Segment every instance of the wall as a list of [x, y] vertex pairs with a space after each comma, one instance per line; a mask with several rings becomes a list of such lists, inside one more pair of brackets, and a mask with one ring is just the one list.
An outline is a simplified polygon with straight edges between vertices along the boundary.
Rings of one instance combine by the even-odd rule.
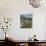
[[[44, 39], [46, 39], [46, 15], [45, 15], [45, 24], [44, 24], [45, 25], [45, 28], [44, 29], [45, 31], [44, 31]], [[46, 14], [46, 13], [45, 13]]]
[[[30, 38], [28, 37], [32, 37], [35, 33], [36, 34], [38, 39], [40, 40], [44, 40], [45, 38], [45, 33], [44, 35], [45, 31], [44, 33], [45, 29], [44, 26], [45, 28], [45, 13], [46, 15], [45, 11], [46, 13], [46, 8], [42, 7], [38, 8], [35, 8], [31, 7], [28, 0], [0, 0], [0, 15], [1, 17], [5, 16], [8, 17], [6, 16], [11, 17], [13, 17], [13, 20], [12, 25], [10, 31], [7, 32], [11, 34], [9, 35], [11, 35], [17, 39], [18, 40], [26, 40]], [[33, 14], [33, 28], [31, 29], [20, 29], [20, 19], [19, 21], [20, 17], [20, 12], [25, 11], [25, 10], [29, 10], [30, 12], [30, 9]], [[2, 37], [1, 35], [0, 39], [2, 39]], [[2, 30], [1, 32], [0, 34], [3, 35], [1, 34], [2, 32]], [[43, 6], [44, 6], [44, 5], [43, 4]]]

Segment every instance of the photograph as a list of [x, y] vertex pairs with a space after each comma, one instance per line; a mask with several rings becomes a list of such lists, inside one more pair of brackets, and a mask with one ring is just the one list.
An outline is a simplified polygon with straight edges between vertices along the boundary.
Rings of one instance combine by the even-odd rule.
[[21, 14], [20, 17], [20, 28], [32, 28], [32, 14]]

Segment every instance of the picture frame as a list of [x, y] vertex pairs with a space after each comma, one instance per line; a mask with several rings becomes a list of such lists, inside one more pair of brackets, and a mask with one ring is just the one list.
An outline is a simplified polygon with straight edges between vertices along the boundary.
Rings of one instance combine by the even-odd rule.
[[32, 28], [32, 16], [33, 18], [32, 14], [26, 13], [28, 14], [21, 14], [20, 17], [20, 28]]

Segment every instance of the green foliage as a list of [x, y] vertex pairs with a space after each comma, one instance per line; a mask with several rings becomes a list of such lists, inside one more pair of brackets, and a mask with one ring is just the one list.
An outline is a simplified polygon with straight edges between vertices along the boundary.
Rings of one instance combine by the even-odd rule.
[[32, 17], [29, 16], [29, 17], [21, 15], [20, 17], [20, 21], [22, 22], [20, 22], [22, 26], [20, 27], [23, 28], [31, 28], [32, 26]]

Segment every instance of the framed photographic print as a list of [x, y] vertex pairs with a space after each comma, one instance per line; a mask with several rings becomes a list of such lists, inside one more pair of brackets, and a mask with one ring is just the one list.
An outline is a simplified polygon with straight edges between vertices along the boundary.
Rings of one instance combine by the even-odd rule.
[[20, 17], [20, 28], [32, 28], [32, 14], [21, 14]]

